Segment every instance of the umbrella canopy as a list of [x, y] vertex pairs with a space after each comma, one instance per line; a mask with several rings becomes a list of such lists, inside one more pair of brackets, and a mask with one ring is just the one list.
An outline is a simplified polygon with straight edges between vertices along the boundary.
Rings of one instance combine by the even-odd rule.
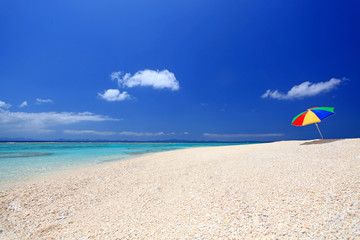
[[315, 107], [307, 110], [299, 114], [295, 117], [294, 117], [292, 121], [292, 125], [299, 126], [304, 126], [309, 124], [321, 122], [324, 119], [334, 114], [334, 108], [332, 107]]
[[299, 126], [304, 126], [310, 124], [315, 123], [321, 137], [323, 139], [322, 133], [321, 132], [317, 124], [317, 123], [322, 121], [324, 119], [334, 114], [334, 108], [332, 107], [315, 107], [307, 110], [299, 114], [295, 117], [294, 117], [292, 121], [292, 125]]

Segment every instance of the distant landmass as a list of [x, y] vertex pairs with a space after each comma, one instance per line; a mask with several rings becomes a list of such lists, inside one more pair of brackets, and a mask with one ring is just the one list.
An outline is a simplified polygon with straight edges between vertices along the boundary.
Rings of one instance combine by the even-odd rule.
[[152, 142], [157, 143], [155, 142], [170, 143], [257, 143], [272, 142], [270, 141], [214, 141], [210, 140], [206, 141], [190, 140], [173, 139], [163, 140], [156, 140], [146, 141], [136, 140], [138, 141], [132, 140], [116, 140], [96, 139], [92, 140], [88, 139], [80, 139], [72, 140], [66, 139], [44, 140], [39, 140], [28, 138], [0, 138], [0, 142], [130, 142], [128, 143], [135, 142]]

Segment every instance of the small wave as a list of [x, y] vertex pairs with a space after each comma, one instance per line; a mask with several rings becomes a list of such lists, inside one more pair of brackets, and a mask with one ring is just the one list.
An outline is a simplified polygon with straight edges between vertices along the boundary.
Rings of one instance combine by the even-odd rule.
[[144, 150], [146, 151], [142, 151], [130, 152], [126, 154], [131, 155], [140, 155], [152, 152], [154, 151], [146, 150], [148, 151]]
[[2, 152], [4, 153], [0, 153], [0, 158], [15, 158], [32, 157], [45, 156], [52, 155], [52, 153], [36, 152]]

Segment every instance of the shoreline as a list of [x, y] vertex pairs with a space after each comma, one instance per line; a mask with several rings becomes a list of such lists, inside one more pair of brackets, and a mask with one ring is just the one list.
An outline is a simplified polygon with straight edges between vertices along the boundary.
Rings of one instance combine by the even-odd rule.
[[153, 153], [123, 161], [112, 162], [51, 176], [11, 188], [0, 189], [1, 208], [0, 223], [0, 238], [8, 239], [17, 238], [119, 238], [142, 239], [155, 238], [159, 239], [214, 238], [319, 238], [323, 237], [354, 238], [360, 237], [359, 184], [360, 168], [360, 139], [340, 139], [321, 143], [317, 140], [311, 141], [286, 141], [258, 144], [185, 149]]
[[[120, 162], [126, 161], [130, 161], [134, 159], [141, 158], [149, 155], [156, 154], [164, 152], [173, 152], [185, 150], [190, 149], [213, 148], [220, 147], [224, 146], [202, 146], [200, 147], [189, 148], [181, 149], [169, 150], [158, 152], [144, 153], [124, 156], [121, 158], [117, 158], [111, 161], [103, 161], [94, 165], [94, 164], [79, 166], [59, 171], [55, 171], [27, 177], [26, 179], [20, 180], [12, 180], [7, 183], [0, 183], [0, 192], [12, 187], [26, 186], [27, 185], [35, 184], [49, 180], [61, 178], [79, 174], [84, 172], [93, 171], [99, 168], [114, 164], [115, 166]], [[235, 145], [225, 145], [225, 147], [230, 146], [238, 146], [258, 144], [266, 144], [269, 142], [258, 142], [260, 143], [255, 143]]]
[[26, 177], [26, 179], [14, 179], [7, 181], [9, 182], [4, 182], [0, 183], [0, 192], [12, 187], [27, 186], [25, 185], [34, 184], [48, 180], [52, 180], [54, 178], [60, 178], [78, 174], [79, 172], [93, 170], [103, 166], [112, 164], [124, 161], [127, 161], [144, 156], [155, 153], [144, 153], [137, 156], [126, 156], [121, 158], [117, 158], [116, 160], [107, 161], [103, 161], [95, 164], [83, 165], [76, 166], [70, 167], [66, 169], [38, 174], [36, 174]]
[[[26, 176], [21, 179], [18, 178], [8, 179], [4, 181], [0, 181], [0, 191], [10, 187], [14, 187], [31, 182], [37, 182], [43, 179], [50, 178], [53, 176], [61, 175], [64, 173], [65, 176], [70, 174], [73, 172], [75, 173], [82, 169], [95, 168], [104, 164], [115, 162], [126, 161], [151, 154], [158, 153], [159, 152], [135, 152], [130, 154], [116, 156], [114, 155], [102, 157], [103, 161], [95, 163], [85, 163], [73, 166], [66, 167], [60, 170], [52, 170], [48, 172], [36, 173]], [[158, 144], [164, 144], [161, 142], [66, 142], [55, 142], [36, 141], [32, 142], [17, 142], [21, 144], [27, 143], [32, 144], [40, 143], [38, 144], [50, 143], [48, 144], [55, 143], [70, 143], [68, 144], [77, 143], [108, 143], [141, 144], [145, 143]], [[238, 145], [259, 144], [266, 143], [264, 142], [253, 142], [245, 144], [245, 142]], [[202, 146], [194, 148], [211, 147], [218, 147], [216, 146]], [[183, 150], [181, 149], [177, 149], [173, 150], [165, 150], [164, 152], [170, 151]], [[215, 145], [221, 142], [213, 142]], [[188, 143], [193, 143], [191, 142], [185, 142]], [[226, 146], [231, 146], [229, 145], [223, 145]], [[165, 143], [170, 143], [169, 141]], [[193, 148], [192, 146], [188, 148]], [[164, 151], [159, 151], [160, 152]]]

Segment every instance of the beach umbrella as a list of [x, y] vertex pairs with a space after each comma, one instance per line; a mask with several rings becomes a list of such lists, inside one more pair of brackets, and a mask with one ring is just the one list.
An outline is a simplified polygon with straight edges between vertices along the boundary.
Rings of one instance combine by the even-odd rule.
[[332, 107], [315, 107], [307, 110], [299, 114], [295, 117], [294, 117], [292, 121], [292, 125], [297, 126], [304, 126], [310, 124], [315, 123], [318, 130], [322, 139], [323, 139], [322, 133], [321, 132], [317, 124], [317, 123], [322, 121], [324, 119], [334, 114], [334, 108]]

